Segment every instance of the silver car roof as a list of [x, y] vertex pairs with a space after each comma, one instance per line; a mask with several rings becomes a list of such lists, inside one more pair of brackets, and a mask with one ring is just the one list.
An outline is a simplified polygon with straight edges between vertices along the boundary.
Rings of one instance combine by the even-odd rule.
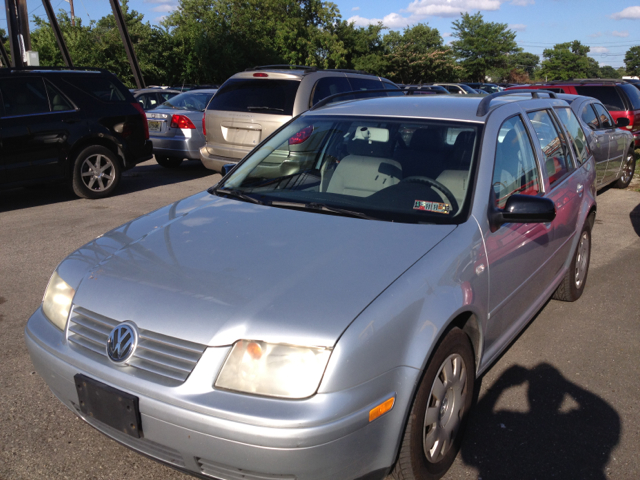
[[[316, 110], [311, 110], [306, 114], [317, 115], [351, 115], [364, 116], [391, 117], [450, 120], [478, 123], [485, 123], [490, 113], [500, 106], [509, 103], [520, 102], [525, 109], [548, 106], [567, 105], [564, 100], [547, 98], [532, 99], [531, 94], [525, 93], [513, 93], [515, 94], [494, 97], [482, 95], [447, 96], [443, 95], [423, 96], [404, 96], [382, 97], [353, 100], [331, 104]], [[478, 108], [483, 99], [490, 99], [490, 107], [486, 115], [478, 116]]]

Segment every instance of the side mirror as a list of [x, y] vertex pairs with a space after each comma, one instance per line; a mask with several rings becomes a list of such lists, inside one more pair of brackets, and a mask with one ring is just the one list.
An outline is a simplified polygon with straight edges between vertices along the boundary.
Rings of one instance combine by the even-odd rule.
[[222, 166], [222, 176], [224, 177], [237, 165], [235, 164], [226, 164]]
[[625, 117], [619, 117], [616, 122], [616, 126], [619, 128], [627, 127], [630, 123], [629, 119]]
[[496, 231], [503, 223], [547, 223], [553, 221], [556, 216], [556, 212], [554, 202], [547, 198], [535, 196], [518, 194], [514, 194], [509, 197], [503, 210], [494, 208], [490, 215], [490, 220], [491, 230]]

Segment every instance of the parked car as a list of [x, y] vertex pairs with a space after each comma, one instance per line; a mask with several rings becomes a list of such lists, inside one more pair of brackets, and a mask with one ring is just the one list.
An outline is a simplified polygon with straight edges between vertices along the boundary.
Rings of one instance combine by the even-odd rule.
[[624, 117], [620, 117], [615, 123], [603, 104], [595, 98], [568, 94], [556, 94], [556, 97], [564, 100], [569, 103], [582, 128], [579, 131], [579, 127], [574, 121], [572, 127], [576, 133], [579, 144], [584, 144], [585, 140], [581, 138], [583, 130], [586, 140], [594, 156], [596, 167], [596, 180], [598, 189], [611, 184], [617, 188], [627, 188], [635, 172], [634, 138], [630, 131], [623, 129], [629, 121]]
[[153, 150], [157, 163], [166, 168], [175, 168], [180, 166], [185, 158], [190, 159], [199, 159], [200, 149], [205, 143], [205, 138], [203, 128], [203, 113], [207, 105], [217, 90], [213, 89], [203, 89], [199, 90], [191, 90], [173, 97], [151, 111], [147, 112], [147, 116], [151, 138], [153, 142]]
[[323, 99], [335, 94], [351, 91], [387, 89], [398, 90], [398, 86], [388, 80], [359, 71], [349, 70], [323, 70], [312, 67], [281, 65], [275, 66], [256, 67], [234, 75], [224, 83], [208, 107], [205, 115], [206, 143], [200, 151], [200, 158], [205, 167], [220, 172], [224, 165], [237, 163], [257, 145], [293, 117], [305, 111]]
[[411, 90], [413, 94], [449, 94], [449, 91], [443, 87], [434, 85], [403, 85], [400, 87], [404, 90]]
[[480, 378], [551, 297], [572, 301], [583, 295], [589, 267], [591, 231], [595, 218], [594, 158], [576, 156], [565, 139], [575, 142], [574, 116], [566, 101], [502, 92], [488, 96], [420, 95], [351, 100], [309, 110], [290, 121], [265, 140], [214, 187], [132, 221], [93, 240], [63, 260], [52, 275], [42, 304], [26, 323], [26, 342], [36, 370], [71, 411], [106, 435], [139, 452], [189, 473], [217, 478], [276, 479], [382, 479], [391, 471], [395, 478], [437, 478], [443, 476], [457, 454]]
[[621, 80], [586, 79], [582, 80], [557, 81], [531, 85], [511, 87], [508, 89], [542, 89], [558, 93], [566, 93], [593, 97], [599, 100], [607, 109], [615, 121], [622, 117], [627, 118], [630, 124], [622, 128], [631, 131], [635, 140], [635, 148], [640, 147], [640, 91], [631, 84]]
[[472, 88], [464, 84], [450, 83], [434, 83], [433, 85], [441, 86], [447, 89], [450, 93], [455, 94], [477, 94], [477, 92]]
[[160, 105], [166, 101], [181, 93], [179, 90], [158, 88], [147, 88], [143, 89], [139, 89], [132, 92], [135, 98], [140, 104], [145, 111], [153, 109]]
[[501, 87], [495, 84], [487, 83], [467, 82], [466, 85], [476, 90], [480, 90], [489, 93], [495, 93], [501, 91], [502, 89]]
[[23, 68], [0, 68], [0, 188], [7, 188], [56, 182], [67, 182], [78, 196], [86, 198], [101, 198], [112, 194], [118, 185], [122, 171], [150, 158], [152, 149], [144, 111], [132, 95], [116, 76], [105, 70], [84, 68], [27, 67]]

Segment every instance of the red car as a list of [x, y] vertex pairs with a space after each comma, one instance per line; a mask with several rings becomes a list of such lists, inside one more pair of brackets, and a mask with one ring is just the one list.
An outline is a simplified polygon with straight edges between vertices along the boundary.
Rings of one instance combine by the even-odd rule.
[[507, 88], [507, 90], [518, 89], [542, 89], [554, 92], [588, 96], [600, 100], [609, 111], [615, 122], [620, 118], [625, 118], [629, 119], [629, 126], [620, 127], [633, 133], [636, 147], [640, 147], [640, 90], [624, 80], [579, 79], [566, 81], [556, 81], [531, 85], [521, 85]]

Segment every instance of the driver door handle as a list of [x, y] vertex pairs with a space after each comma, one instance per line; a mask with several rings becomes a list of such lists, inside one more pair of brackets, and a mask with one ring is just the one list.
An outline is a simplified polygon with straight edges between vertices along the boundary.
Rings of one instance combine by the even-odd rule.
[[584, 186], [583, 184], [579, 184], [577, 185], [577, 189], [576, 191], [579, 196], [583, 196], [582, 195], [584, 191]]

